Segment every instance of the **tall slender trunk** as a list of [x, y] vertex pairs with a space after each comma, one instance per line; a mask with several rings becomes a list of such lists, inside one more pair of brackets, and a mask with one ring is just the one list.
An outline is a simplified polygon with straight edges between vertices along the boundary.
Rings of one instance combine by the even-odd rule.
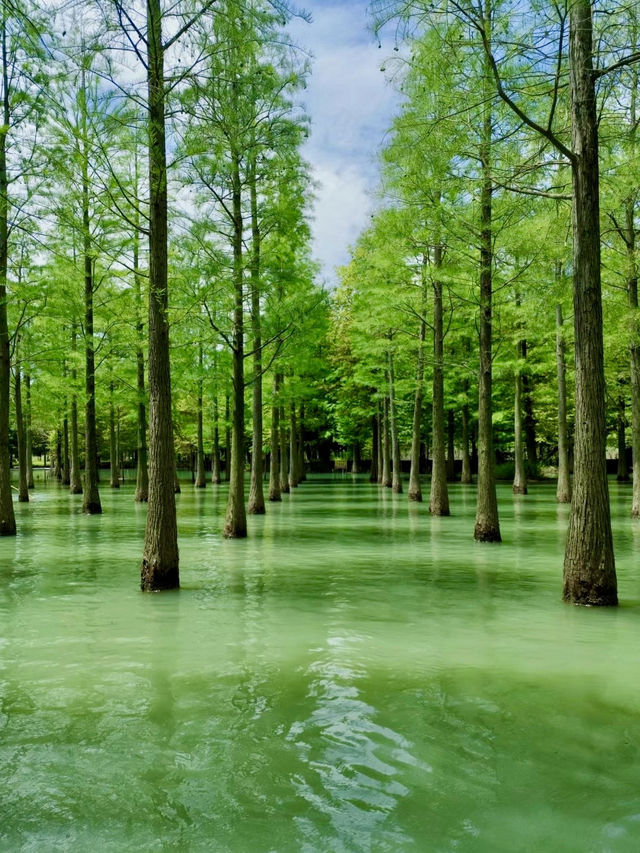
[[0, 536], [16, 535], [16, 526], [11, 487], [9, 439], [10, 386], [11, 385], [10, 354], [7, 307], [8, 227], [8, 179], [6, 154], [7, 138], [10, 122], [9, 74], [6, 40], [6, 8], [3, 4], [1, 26], [2, 71], [3, 85], [3, 125], [0, 129]]
[[[632, 193], [626, 201], [625, 210], [627, 269], [627, 292], [629, 306], [634, 316], [630, 344], [630, 365], [632, 453], [633, 490], [632, 495], [632, 518], [640, 518], [640, 345], [638, 331], [638, 273], [636, 257], [636, 225], [635, 220], [637, 195]], [[640, 77], [639, 66], [635, 65], [631, 67], [630, 104], [630, 125], [631, 161], [636, 158], [637, 108], [637, 99]], [[638, 46], [638, 38], [637, 19], [635, 19], [634, 37], [634, 51]]]
[[116, 413], [113, 398], [114, 384], [111, 380], [109, 388], [110, 393], [109, 408], [109, 435], [110, 457], [110, 488], [120, 488], [120, 474], [118, 458], [118, 451], [116, 433]]
[[451, 482], [455, 480], [455, 423], [454, 410], [450, 407], [447, 411], [447, 455], [446, 464], [447, 480]]
[[289, 457], [289, 475], [288, 479], [290, 488], [297, 488], [298, 484], [298, 478], [297, 474], [298, 464], [298, 449], [297, 426], [295, 403], [292, 399], [290, 406]]
[[[149, 492], [146, 404], [144, 351], [143, 345], [144, 339], [144, 330], [142, 304], [142, 288], [141, 275], [139, 267], [139, 240], [138, 215], [136, 212], [134, 235], [133, 257], [136, 317], [136, 358], [137, 380], [137, 459], [136, 486], [134, 500], [138, 502], [148, 502]], [[137, 176], [137, 151], [136, 154], [135, 170], [136, 178], [136, 196], [138, 183]]]
[[88, 175], [87, 178], [83, 206], [83, 212], [85, 235], [85, 383], [85, 474], [83, 512], [90, 514], [100, 514], [102, 511], [98, 486], [98, 459], [95, 396], [95, 367], [93, 309], [93, 262], [90, 246], [88, 204]]
[[416, 384], [414, 397], [410, 473], [408, 492], [408, 500], [422, 503], [422, 493], [420, 479], [420, 460], [424, 370], [424, 346], [426, 338], [426, 321], [427, 295], [426, 256], [423, 258], [422, 277], [421, 318], [419, 328], [416, 370]]
[[247, 527], [244, 494], [244, 352], [243, 223], [240, 173], [240, 161], [238, 152], [232, 150], [232, 175], [233, 251], [234, 307], [233, 316], [233, 403], [231, 461], [228, 500], [223, 533], [226, 538], [244, 538], [247, 534]]
[[575, 362], [576, 366], [575, 391], [574, 486], [564, 561], [563, 598], [573, 603], [597, 605], [617, 605], [617, 589], [606, 466], [605, 392], [602, 319], [599, 202], [598, 125], [592, 58], [592, 17], [590, 0], [577, 0], [570, 7], [570, 71], [573, 159], [572, 165], [573, 205]]
[[250, 280], [251, 294], [251, 320], [253, 344], [252, 422], [252, 452], [248, 511], [252, 514], [265, 514], [265, 504], [263, 486], [263, 398], [262, 375], [262, 341], [260, 295], [261, 255], [261, 236], [258, 215], [255, 152], [251, 158], [250, 173], [250, 203], [252, 236]]
[[27, 485], [29, 489], [34, 489], [33, 462], [32, 435], [31, 389], [31, 378], [28, 371], [25, 376], [26, 403], [25, 422], [26, 431], [27, 479]]
[[206, 488], [205, 458], [204, 447], [203, 424], [203, 341], [199, 341], [198, 360], [199, 371], [198, 380], [197, 417], [197, 467], [195, 481], [195, 488]]
[[228, 392], [225, 397], [225, 480], [228, 482], [231, 476], [231, 447], [232, 443], [231, 434], [230, 407], [230, 397]]
[[70, 486], [70, 458], [69, 435], [69, 424], [67, 410], [67, 401], [65, 397], [65, 412], [63, 422], [63, 469], [62, 484], [66, 486]]
[[382, 485], [383, 481], [383, 470], [384, 440], [384, 432], [383, 415], [381, 414], [379, 401], [377, 407], [377, 412], [375, 416], [377, 429], [377, 484]]
[[379, 420], [378, 414], [372, 416], [371, 421], [372, 450], [371, 459], [371, 465], [369, 481], [372, 483], [377, 483], [379, 475], [379, 453], [380, 451]]
[[[565, 344], [562, 309], [561, 304], [556, 304], [556, 352], [558, 395], [558, 476], [556, 498], [559, 503], [571, 503], [571, 482], [569, 464], [569, 453], [567, 415], [567, 404]], [[561, 262], [558, 262], [556, 268], [556, 277], [559, 278], [561, 271]]]
[[281, 501], [280, 447], [279, 424], [279, 405], [278, 401], [279, 393], [280, 378], [278, 372], [274, 376], [272, 413], [271, 436], [271, 447], [269, 481], [269, 501], [274, 502]]
[[167, 169], [166, 165], [165, 118], [164, 46], [162, 40], [162, 16], [160, 0], [147, 0], [147, 59], [149, 155], [149, 344], [148, 367], [149, 407], [149, 486], [147, 520], [141, 571], [141, 588], [146, 591], [179, 588], [179, 559], [174, 481], [176, 472], [172, 414], [168, 305]]
[[296, 474], [298, 483], [302, 482], [306, 480], [305, 463], [304, 439], [305, 408], [303, 403], [301, 403], [299, 409], [299, 415], [297, 429], [298, 436], [297, 449], [297, 455]]
[[[532, 471], [536, 470], [538, 462], [538, 458], [536, 428], [536, 420], [533, 407], [532, 381], [530, 375], [526, 371], [521, 374], [523, 425], [524, 439], [528, 461]], [[527, 341], [523, 339], [523, 358], [526, 358], [527, 350]]]
[[385, 394], [383, 405], [383, 426], [382, 430], [383, 434], [382, 449], [382, 485], [387, 488], [392, 488], [391, 465], [391, 440], [389, 418], [389, 398]]
[[[527, 494], [528, 490], [524, 459], [523, 432], [523, 386], [522, 365], [526, 357], [527, 347], [526, 340], [522, 337], [518, 342], [516, 349], [517, 360], [514, 380], [515, 388], [514, 411], [514, 457], [515, 467], [513, 485], [512, 489], [514, 494]], [[515, 298], [516, 310], [520, 315], [520, 294], [516, 292]], [[519, 329], [522, 325], [519, 316], [516, 324]]]
[[16, 423], [19, 474], [18, 487], [18, 502], [29, 502], [29, 495], [27, 481], [26, 449], [25, 430], [22, 408], [21, 373], [21, 366], [18, 359], [15, 366], [14, 381], [15, 411]]
[[289, 443], [287, 431], [285, 425], [285, 412], [284, 405], [281, 403], [279, 411], [279, 425], [280, 447], [280, 487], [281, 493], [289, 493], [290, 489], [288, 476], [289, 464]]
[[361, 462], [360, 453], [360, 444], [357, 440], [352, 443], [352, 452], [351, 473], [356, 475], [360, 473], [360, 466]]
[[[492, 207], [492, 170], [491, 166], [492, 120], [491, 100], [487, 97], [484, 109], [482, 139], [480, 154], [482, 174], [481, 196], [480, 261], [480, 349], [478, 415], [478, 461], [477, 502], [474, 539], [485, 542], [501, 542], [495, 479], [495, 461], [492, 422], [492, 286], [493, 260]], [[489, 0], [485, 0], [485, 25], [487, 33], [491, 31], [490, 8]], [[486, 60], [485, 77], [490, 80], [491, 72]]]
[[72, 365], [71, 372], [71, 408], [70, 415], [71, 419], [70, 454], [70, 490], [71, 494], [82, 494], [83, 490], [80, 468], [79, 443], [78, 420], [78, 412], [76, 388], [77, 374], [75, 357], [77, 346], [77, 336], [75, 320], [72, 325], [71, 332]]
[[389, 349], [388, 358], [389, 400], [389, 417], [391, 432], [392, 460], [392, 491], [396, 493], [402, 493], [401, 464], [398, 426], [395, 399], [395, 383], [393, 354]]
[[434, 266], [436, 270], [432, 285], [434, 301], [433, 349], [434, 354], [432, 394], [432, 467], [429, 510], [431, 514], [439, 516], [450, 516], [445, 455], [444, 420], [444, 342], [443, 297], [442, 285], [438, 271], [442, 264], [442, 248], [438, 243], [434, 249]]
[[214, 389], [213, 414], [214, 423], [213, 428], [212, 466], [212, 483], [217, 485], [221, 483], [220, 460], [219, 422], [219, 407], [217, 393], [217, 389]]

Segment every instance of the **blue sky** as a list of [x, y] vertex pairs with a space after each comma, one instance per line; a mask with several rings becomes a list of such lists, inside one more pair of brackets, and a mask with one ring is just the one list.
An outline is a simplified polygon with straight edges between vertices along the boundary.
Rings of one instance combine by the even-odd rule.
[[392, 51], [393, 43], [383, 41], [381, 50], [368, 27], [367, 0], [307, 0], [303, 7], [312, 15], [312, 24], [294, 19], [289, 29], [297, 43], [313, 53], [313, 72], [303, 100], [312, 122], [312, 132], [304, 151], [319, 185], [313, 223], [314, 256], [323, 264], [323, 276], [331, 286], [336, 283], [335, 267], [348, 261], [348, 250], [369, 220], [375, 201], [373, 197], [377, 182], [377, 156], [398, 101], [397, 92], [387, 85], [380, 67]]

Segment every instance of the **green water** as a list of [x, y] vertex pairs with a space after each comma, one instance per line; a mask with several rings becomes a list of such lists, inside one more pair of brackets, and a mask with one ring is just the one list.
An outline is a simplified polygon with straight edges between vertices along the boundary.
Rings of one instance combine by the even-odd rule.
[[640, 569], [640, 525], [629, 520], [630, 489], [611, 484], [621, 608], [608, 611], [577, 609], [560, 603], [560, 576], [567, 509], [556, 505], [552, 486], [538, 486], [524, 499], [500, 487], [502, 546], [473, 543], [474, 488], [453, 486], [451, 519], [430, 519], [426, 507], [346, 477], [311, 480], [251, 524], [248, 541], [224, 541], [220, 535], [227, 490], [196, 492], [187, 484], [178, 499], [183, 589], [176, 593], [145, 595], [137, 590], [145, 508], [132, 503], [132, 484], [117, 492], [102, 488], [103, 517], [83, 517], [78, 499], [53, 486], [37, 488], [30, 505], [16, 505], [20, 534], [0, 542], [0, 849], [11, 851], [492, 851], [640, 851]]

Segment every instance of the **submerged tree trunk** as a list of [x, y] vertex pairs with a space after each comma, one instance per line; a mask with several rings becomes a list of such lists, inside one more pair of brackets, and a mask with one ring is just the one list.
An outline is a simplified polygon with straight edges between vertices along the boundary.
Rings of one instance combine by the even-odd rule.
[[[562, 310], [561, 304], [556, 304], [556, 351], [558, 394], [558, 476], [556, 498], [559, 503], [571, 503], [571, 481], [570, 477], [567, 414], [566, 366], [565, 359], [565, 345]], [[560, 276], [560, 271], [558, 266], [556, 275]]]
[[71, 337], [72, 356], [71, 381], [72, 385], [71, 398], [70, 424], [71, 428], [70, 445], [70, 490], [71, 494], [82, 494], [83, 489], [80, 470], [79, 451], [78, 414], [76, 389], [77, 373], [75, 365], [76, 341], [76, 326], [74, 322], [72, 326]]
[[149, 328], [148, 380], [149, 394], [149, 486], [147, 519], [141, 571], [141, 588], [146, 591], [179, 588], [179, 559], [174, 481], [176, 472], [172, 415], [168, 304], [167, 172], [166, 168], [164, 50], [162, 41], [160, 0], [147, 0], [147, 62], [149, 153]]
[[19, 360], [15, 365], [14, 386], [15, 409], [17, 440], [19, 474], [18, 487], [18, 502], [29, 502], [29, 495], [27, 483], [26, 442], [24, 421], [22, 409], [21, 368]]
[[116, 434], [116, 424], [115, 409], [113, 401], [113, 394], [114, 386], [112, 381], [110, 385], [109, 425], [110, 445], [110, 488], [120, 488], [120, 475], [118, 457]]
[[296, 470], [298, 483], [302, 482], [306, 480], [304, 443], [304, 433], [305, 411], [304, 404], [301, 402], [299, 409], [299, 415], [297, 433], [298, 431], [297, 454], [297, 461]]
[[223, 533], [226, 538], [246, 538], [247, 528], [244, 494], [244, 334], [243, 241], [243, 221], [239, 158], [239, 153], [232, 151], [233, 267], [234, 291], [233, 330], [233, 408], [229, 489], [226, 515]]
[[269, 493], [268, 498], [270, 502], [281, 502], [280, 442], [279, 429], [279, 393], [280, 377], [277, 372], [274, 377], [271, 431], [271, 446], [269, 480]]
[[[431, 514], [438, 516], [446, 516], [450, 515], [446, 470], [444, 430], [444, 336], [442, 284], [437, 273], [433, 281], [434, 307], [433, 348], [434, 356], [432, 389], [432, 468], [429, 510]], [[441, 265], [441, 246], [437, 245], [435, 249], [434, 264], [437, 270]]]
[[527, 485], [527, 478], [525, 469], [524, 458], [522, 418], [522, 378], [519, 370], [517, 367], [515, 378], [514, 432], [514, 457], [515, 465], [513, 485], [512, 489], [514, 494], [527, 494], [528, 490]]
[[[481, 199], [480, 260], [480, 351], [478, 413], [478, 459], [477, 504], [474, 537], [478, 542], [501, 542], [495, 479], [495, 462], [492, 421], [492, 295], [493, 273], [492, 175], [491, 166], [492, 124], [491, 103], [488, 99], [484, 107], [483, 134], [480, 155], [482, 174]], [[491, 24], [489, 15], [485, 13], [485, 26], [489, 33]], [[486, 74], [490, 77], [490, 71], [487, 67]]]
[[6, 154], [7, 148], [7, 135], [10, 124], [10, 107], [8, 82], [10, 72], [6, 47], [6, 23], [3, 16], [2, 27], [3, 125], [0, 129], [0, 536], [16, 535], [16, 524], [12, 496], [10, 469], [9, 424], [11, 374], [10, 367], [10, 349], [7, 308], [8, 228], [8, 179]]
[[389, 419], [389, 398], [385, 394], [383, 405], [383, 423], [382, 430], [383, 434], [382, 447], [382, 485], [387, 488], [392, 488], [391, 465], [391, 441]]
[[[461, 484], [468, 484], [472, 483], [471, 463], [469, 447], [470, 441], [470, 419], [469, 406], [466, 401], [462, 407], [462, 461]], [[469, 382], [465, 379], [463, 382], [463, 389], [466, 399], [469, 389]]]
[[289, 463], [289, 455], [288, 451], [289, 445], [287, 431], [285, 427], [285, 412], [284, 405], [281, 404], [279, 410], [279, 426], [280, 452], [279, 456], [280, 460], [280, 489], [281, 493], [289, 493], [290, 489], [288, 477]]
[[369, 481], [372, 483], [377, 483], [379, 478], [379, 468], [378, 464], [380, 448], [379, 447], [380, 442], [379, 431], [379, 419], [378, 415], [374, 415], [371, 420], [372, 449], [370, 474]]
[[255, 152], [251, 157], [250, 177], [250, 202], [252, 235], [251, 254], [251, 321], [253, 344], [252, 422], [252, 449], [248, 511], [252, 514], [265, 514], [265, 502], [263, 488], [263, 437], [262, 332], [260, 299], [261, 251], [261, 236], [258, 215]]
[[219, 427], [219, 408], [217, 395], [217, 391], [214, 390], [213, 413], [214, 422], [213, 429], [212, 466], [212, 483], [217, 485], [221, 483], [220, 454]]
[[28, 371], [25, 376], [26, 403], [25, 422], [26, 433], [25, 437], [27, 461], [26, 462], [27, 468], [27, 485], [28, 489], [34, 489], [33, 462], [32, 432], [31, 397], [31, 378]]
[[563, 598], [573, 603], [595, 605], [616, 605], [618, 600], [606, 466], [605, 393], [602, 322], [599, 197], [598, 126], [592, 56], [592, 13], [590, 0], [579, 0], [570, 6], [570, 72], [573, 156], [572, 166], [574, 258], [574, 302], [576, 389], [573, 493], [564, 561]]
[[395, 384], [393, 354], [389, 349], [388, 358], [389, 384], [389, 417], [391, 433], [392, 457], [392, 491], [395, 493], [402, 493], [401, 464], [399, 437], [396, 408], [395, 403]]
[[446, 462], [447, 480], [451, 482], [455, 481], [455, 421], [454, 410], [450, 408], [447, 411], [447, 458]]
[[195, 488], [206, 488], [205, 458], [204, 447], [203, 421], [203, 346], [201, 340], [199, 344], [198, 363], [199, 367], [197, 409], [197, 464], [195, 480]]
[[63, 422], [63, 467], [62, 484], [66, 486], [70, 486], [70, 460], [69, 437], [69, 427], [67, 409], [67, 400], [65, 396], [64, 407], [65, 405], [65, 412]]
[[423, 386], [424, 378], [424, 345], [426, 337], [426, 322], [427, 282], [425, 266], [427, 261], [424, 257], [422, 271], [422, 315], [419, 328], [416, 373], [416, 385], [414, 399], [414, 406], [412, 430], [411, 458], [408, 497], [409, 501], [422, 502], [422, 493], [420, 479], [421, 427], [422, 421]]
[[288, 479], [290, 488], [296, 488], [298, 485], [298, 478], [297, 474], [298, 464], [298, 452], [297, 425], [295, 404], [292, 399], [290, 406], [289, 463], [289, 474]]

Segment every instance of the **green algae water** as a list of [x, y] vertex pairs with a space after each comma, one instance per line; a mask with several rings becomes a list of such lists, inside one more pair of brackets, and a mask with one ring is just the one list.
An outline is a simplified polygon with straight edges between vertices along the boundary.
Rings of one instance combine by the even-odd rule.
[[29, 505], [16, 505], [19, 536], [0, 541], [0, 849], [11, 851], [539, 851], [638, 851], [640, 847], [640, 525], [629, 520], [631, 489], [611, 484], [621, 608], [600, 612], [561, 604], [561, 568], [568, 507], [556, 505], [552, 486], [534, 486], [527, 498], [499, 489], [503, 545], [473, 543], [474, 488], [451, 487], [452, 518], [430, 518], [427, 508], [348, 476], [310, 479], [262, 517], [249, 519], [250, 539], [226, 542], [220, 535], [226, 499], [224, 486], [195, 492], [188, 483], [178, 497], [182, 589], [176, 593], [142, 594], [137, 585], [146, 507], [133, 504], [133, 484], [114, 492], [102, 486], [103, 517], [83, 517], [80, 500], [57, 487], [39, 484]]

